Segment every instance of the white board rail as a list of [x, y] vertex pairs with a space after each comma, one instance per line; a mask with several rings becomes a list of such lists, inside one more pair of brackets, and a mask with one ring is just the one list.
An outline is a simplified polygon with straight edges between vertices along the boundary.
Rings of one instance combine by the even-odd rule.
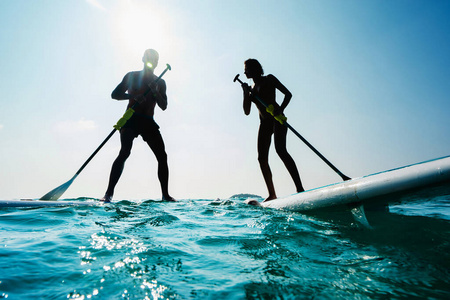
[[261, 203], [262, 207], [281, 209], [295, 211], [305, 211], [329, 208], [354, 203], [370, 204], [379, 201], [391, 202], [397, 200], [391, 195], [398, 195], [439, 185], [448, 185], [450, 188], [450, 156], [445, 157], [378, 173], [330, 185], [281, 198], [274, 200]]
[[98, 201], [68, 201], [64, 200], [58, 201], [53, 201], [37, 200], [27, 199], [25, 200], [0, 200], [0, 208], [3, 207], [51, 207], [74, 206], [90, 206], [99, 205], [102, 203]]

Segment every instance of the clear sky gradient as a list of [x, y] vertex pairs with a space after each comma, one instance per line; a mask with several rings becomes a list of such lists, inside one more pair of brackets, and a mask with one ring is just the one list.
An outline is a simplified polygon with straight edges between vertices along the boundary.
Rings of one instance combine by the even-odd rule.
[[[243, 62], [249, 58], [257, 58], [262, 64], [266, 74], [274, 74], [294, 95], [285, 112], [291, 125], [347, 176], [358, 177], [450, 154], [450, 1], [407, 0], [384, 1], [256, 1], [230, 0], [226, 1], [174, 0], [158, 1], [118, 0], [0, 1], [0, 88], [2, 92], [0, 116], [0, 199], [37, 198], [70, 179], [111, 130], [126, 108], [126, 102], [111, 100], [110, 95], [127, 71], [143, 69], [141, 59], [145, 49], [154, 48], [160, 52], [160, 65], [154, 73], [160, 74], [168, 62], [173, 69], [164, 76], [168, 87], [169, 108], [164, 112], [157, 109], [155, 119], [161, 128], [169, 157], [171, 195], [178, 199], [199, 198], [225, 198], [237, 193], [251, 193], [268, 196], [257, 160], [256, 139], [259, 122], [256, 107], [248, 117], [242, 111], [242, 88], [231, 80], [239, 73], [244, 81]], [[156, 160], [142, 139], [138, 137], [115, 193], [115, 199], [159, 199], [161, 194], [156, 172]], [[64, 194], [63, 198], [86, 196], [100, 198], [105, 193], [111, 165], [119, 150], [119, 135], [117, 132]], [[294, 135], [289, 132], [288, 149], [297, 163], [305, 188], [311, 189], [342, 180]], [[270, 160], [278, 197], [294, 193], [296, 188], [272, 147]]]

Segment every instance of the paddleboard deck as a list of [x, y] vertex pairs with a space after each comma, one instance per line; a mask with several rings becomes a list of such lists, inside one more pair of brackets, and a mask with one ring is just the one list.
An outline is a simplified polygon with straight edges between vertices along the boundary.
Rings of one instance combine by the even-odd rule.
[[26, 199], [22, 200], [0, 200], [0, 207], [50, 207], [73, 206], [95, 206], [103, 204], [102, 202], [98, 201], [63, 201], [65, 200], [59, 201], [49, 201], [37, 200]]
[[450, 156], [445, 157], [403, 167], [378, 173], [314, 189], [269, 201], [263, 202], [259, 202], [255, 199], [247, 199], [245, 203], [266, 208], [272, 208], [300, 212], [319, 210], [342, 207], [354, 207], [362, 205], [366, 206], [373, 205], [385, 205], [391, 203], [396, 203], [414, 200], [416, 198], [411, 196], [427, 190], [433, 191], [436, 193], [445, 193], [450, 194]]

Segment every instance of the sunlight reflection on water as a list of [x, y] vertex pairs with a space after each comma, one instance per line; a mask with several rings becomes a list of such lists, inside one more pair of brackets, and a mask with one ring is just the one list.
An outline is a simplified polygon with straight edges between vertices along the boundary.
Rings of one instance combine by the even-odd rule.
[[[4, 213], [0, 219], [3, 232], [14, 229], [8, 226], [18, 227], [23, 234], [0, 236], [0, 262], [7, 275], [0, 283], [0, 291], [11, 298], [41, 298], [52, 294], [56, 298], [81, 299], [236, 299], [355, 298], [422, 296], [440, 298], [447, 294], [450, 244], [448, 237], [449, 224], [444, 220], [395, 214], [367, 216], [374, 219], [374, 229], [369, 231], [356, 228], [346, 214], [308, 215], [249, 207], [234, 201], [212, 202], [204, 200], [171, 203], [143, 202], [139, 205], [129, 200], [103, 207], [19, 210]], [[60, 213], [73, 216], [45, 226], [46, 216], [52, 220]], [[33, 227], [31, 222], [21, 221], [40, 214], [40, 228]], [[45, 287], [34, 288], [36, 280], [49, 282]]]

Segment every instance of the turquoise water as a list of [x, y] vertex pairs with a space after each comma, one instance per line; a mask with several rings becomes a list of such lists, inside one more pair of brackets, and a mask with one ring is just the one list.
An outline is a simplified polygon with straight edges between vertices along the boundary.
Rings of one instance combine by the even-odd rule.
[[[152, 201], [121, 201], [111, 204], [94, 206], [31, 208], [0, 208], [0, 298], [17, 299], [357, 299], [412, 298], [450, 299], [450, 196], [445, 196], [413, 204], [392, 207], [389, 214], [378, 212], [367, 213], [374, 230], [360, 229], [347, 212], [324, 213], [311, 215], [258, 208], [245, 205], [242, 200], [181, 200], [176, 203]], [[81, 201], [93, 201], [85, 198]]]

